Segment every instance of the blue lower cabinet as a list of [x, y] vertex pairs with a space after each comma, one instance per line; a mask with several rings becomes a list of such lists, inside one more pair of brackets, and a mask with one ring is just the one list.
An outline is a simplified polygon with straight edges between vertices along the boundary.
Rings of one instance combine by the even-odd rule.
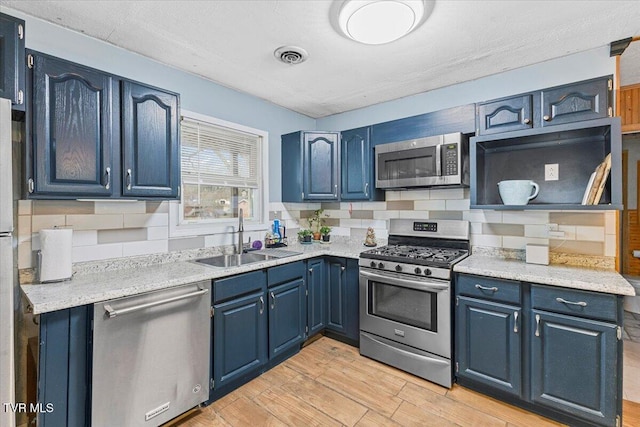
[[92, 340], [91, 323], [93, 306], [89, 305], [47, 313], [40, 315], [40, 329], [37, 401], [40, 409], [38, 416], [38, 425], [42, 427], [59, 426], [75, 427], [86, 426], [90, 424], [91, 389], [90, 385], [91, 377]]
[[323, 258], [317, 258], [307, 261], [307, 328], [308, 326], [307, 336], [312, 336], [320, 332], [325, 329], [326, 325], [327, 285], [325, 273], [325, 264]]
[[532, 399], [535, 403], [571, 414], [590, 422], [602, 425], [616, 426], [617, 409], [616, 405], [617, 383], [623, 380], [618, 376], [617, 333], [617, 324], [534, 310], [531, 320], [533, 335], [531, 350], [531, 381]]
[[479, 300], [462, 296], [457, 298], [456, 341], [457, 364], [456, 368], [458, 377], [470, 379], [490, 386], [501, 391], [518, 397], [522, 395], [521, 368], [521, 357], [522, 329], [519, 324], [521, 317], [521, 308], [494, 302]]
[[269, 302], [269, 357], [273, 358], [292, 348], [300, 345], [303, 341], [305, 336], [306, 316], [306, 307], [305, 284], [303, 278], [299, 278], [292, 281], [273, 287], [268, 290]]
[[327, 329], [342, 334], [346, 333], [346, 259], [338, 258], [328, 258], [326, 262], [327, 268], [327, 287], [328, 291], [327, 306]]
[[238, 298], [214, 306], [213, 329], [213, 370], [214, 388], [218, 388], [260, 369], [267, 362], [267, 337], [266, 304], [264, 292], [260, 291]]

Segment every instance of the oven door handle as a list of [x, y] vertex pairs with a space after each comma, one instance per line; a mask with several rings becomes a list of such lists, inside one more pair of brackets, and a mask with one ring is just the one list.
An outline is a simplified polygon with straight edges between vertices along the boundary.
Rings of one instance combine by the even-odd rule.
[[425, 281], [421, 278], [417, 278], [412, 280], [397, 277], [363, 270], [361, 268], [360, 274], [363, 278], [376, 280], [387, 284], [400, 286], [423, 291], [443, 291], [449, 289], [449, 284], [440, 284], [430, 281]]

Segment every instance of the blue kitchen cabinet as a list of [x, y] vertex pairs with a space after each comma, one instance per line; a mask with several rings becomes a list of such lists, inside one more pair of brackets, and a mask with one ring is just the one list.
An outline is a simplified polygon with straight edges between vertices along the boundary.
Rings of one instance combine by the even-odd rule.
[[343, 340], [351, 344], [356, 344], [359, 340], [359, 319], [358, 315], [359, 311], [358, 306], [359, 301], [358, 296], [358, 269], [357, 260], [331, 257], [327, 257], [325, 260], [327, 272], [327, 321], [326, 328], [330, 336]]
[[469, 378], [511, 395], [521, 396], [521, 361], [522, 331], [519, 323], [522, 319], [520, 307], [494, 302], [461, 296], [456, 298], [456, 375], [460, 378]]
[[28, 56], [33, 63], [29, 71], [29, 84], [31, 89], [32, 105], [28, 112], [28, 119], [31, 124], [32, 145], [27, 150], [27, 171], [29, 198], [81, 197], [112, 197], [115, 188], [114, 173], [118, 170], [119, 156], [119, 137], [112, 124], [117, 115], [114, 111], [113, 99], [117, 94], [113, 77], [103, 72], [32, 51]]
[[8, 15], [0, 13], [0, 98], [11, 99], [14, 110], [25, 111], [25, 21]]
[[127, 197], [159, 197], [165, 199], [178, 198], [180, 182], [179, 139], [179, 107], [177, 94], [138, 83], [123, 80], [122, 85], [122, 168], [121, 172], [122, 194]]
[[305, 283], [303, 277], [299, 277], [285, 283], [269, 288], [268, 292], [269, 296], [269, 355], [270, 359], [275, 358], [284, 352], [292, 348], [297, 347], [303, 342], [305, 336], [306, 320], [306, 306]]
[[310, 337], [324, 330], [326, 326], [327, 286], [325, 271], [325, 264], [323, 258], [315, 258], [307, 261], [307, 336]]
[[384, 200], [384, 191], [377, 190], [375, 186], [374, 164], [375, 160], [370, 138], [370, 127], [362, 127], [341, 132], [340, 157], [341, 171], [340, 175], [341, 177], [340, 198], [345, 201], [352, 200]]
[[476, 108], [477, 112], [478, 133], [482, 135], [533, 128], [534, 124], [534, 119], [533, 115], [534, 111], [534, 94], [524, 94], [516, 96], [486, 102], [478, 103]]
[[83, 427], [90, 424], [92, 338], [91, 326], [93, 305], [88, 305], [46, 313], [40, 315], [37, 401], [39, 408], [37, 424], [42, 427]]
[[309, 200], [320, 201], [338, 200], [339, 194], [339, 132], [300, 131], [281, 136], [282, 174], [282, 202], [300, 202]]

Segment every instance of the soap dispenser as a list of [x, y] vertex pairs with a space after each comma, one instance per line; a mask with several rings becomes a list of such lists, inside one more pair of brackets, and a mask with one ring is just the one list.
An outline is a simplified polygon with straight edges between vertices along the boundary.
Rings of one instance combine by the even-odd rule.
[[273, 228], [273, 233], [272, 231], [274, 243], [278, 243], [281, 242], [280, 226], [280, 222], [279, 219], [274, 219]]

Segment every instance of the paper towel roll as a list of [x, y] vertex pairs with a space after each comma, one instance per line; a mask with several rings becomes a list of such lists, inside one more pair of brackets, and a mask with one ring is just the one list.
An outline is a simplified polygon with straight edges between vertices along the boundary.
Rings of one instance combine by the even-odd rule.
[[41, 247], [39, 255], [39, 275], [41, 283], [60, 281], [69, 279], [72, 275], [72, 229], [43, 229], [39, 232]]

